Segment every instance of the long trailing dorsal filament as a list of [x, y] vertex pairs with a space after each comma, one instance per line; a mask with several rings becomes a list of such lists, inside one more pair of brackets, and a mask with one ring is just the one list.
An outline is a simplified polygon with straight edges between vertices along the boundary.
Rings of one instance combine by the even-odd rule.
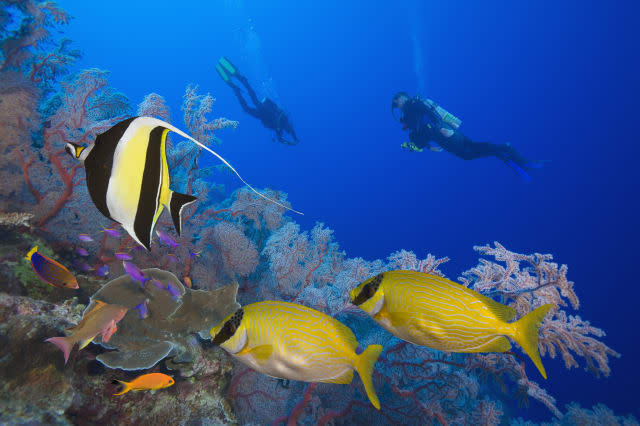
[[235, 169], [233, 166], [217, 153], [205, 145], [179, 129], [172, 125], [156, 118], [152, 117], [144, 117], [147, 122], [151, 125], [155, 125], [167, 128], [168, 129], [191, 141], [200, 147], [206, 150], [215, 156], [235, 173], [236, 176], [252, 191], [266, 200], [282, 207], [285, 209], [304, 216], [304, 213], [291, 208], [263, 194], [255, 189], [247, 182], [243, 178]]

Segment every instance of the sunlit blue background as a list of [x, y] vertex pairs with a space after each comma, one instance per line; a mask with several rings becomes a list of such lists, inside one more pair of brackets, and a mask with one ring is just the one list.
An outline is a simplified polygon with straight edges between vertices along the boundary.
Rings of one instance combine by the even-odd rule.
[[[184, 127], [180, 107], [185, 87], [190, 82], [217, 98], [213, 115], [241, 121], [237, 131], [221, 130], [219, 151], [256, 187], [270, 186], [287, 192], [294, 208], [304, 211], [305, 217], [294, 217], [306, 230], [319, 220], [334, 230], [337, 240], [350, 257], [381, 258], [401, 248], [453, 258], [443, 269], [452, 278], [477, 263], [473, 245], [499, 241], [516, 252], [551, 252], [558, 262], [566, 263], [582, 303], [579, 314], [608, 331], [604, 341], [624, 356], [611, 362], [612, 377], [598, 380], [581, 370], [565, 371], [562, 360], [544, 358], [550, 379], [542, 385], [558, 398], [560, 408], [573, 399], [588, 407], [602, 401], [619, 413], [640, 413], [637, 407], [638, 369], [638, 279], [637, 272], [639, 152], [636, 127], [640, 93], [638, 79], [638, 2], [546, 1], [312, 2], [255, 0], [198, 2], [112, 1], [105, 3], [70, 1], [62, 4], [75, 18], [66, 32], [85, 53], [80, 66], [111, 70], [110, 82], [137, 105], [148, 92], [156, 92], [168, 99], [174, 124]], [[408, 138], [390, 113], [391, 96], [401, 90], [431, 98], [463, 120], [462, 131], [473, 139], [511, 143], [529, 158], [552, 160], [526, 184], [495, 158], [465, 162], [445, 153], [409, 153], [398, 146]], [[256, 87], [259, 96], [270, 96], [289, 112], [301, 143], [291, 148], [272, 141], [272, 133], [242, 111], [232, 92], [213, 70], [222, 54], [231, 59]], [[542, 419], [551, 417], [544, 407], [534, 401], [525, 416]], [[222, 176], [231, 191], [239, 182]], [[527, 366], [532, 378], [538, 379], [533, 367]]]

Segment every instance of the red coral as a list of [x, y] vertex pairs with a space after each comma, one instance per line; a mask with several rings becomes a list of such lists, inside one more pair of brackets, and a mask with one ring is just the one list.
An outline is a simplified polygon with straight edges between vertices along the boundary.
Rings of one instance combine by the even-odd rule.
[[[63, 83], [62, 104], [50, 118], [48, 127], [43, 130], [44, 145], [38, 156], [30, 156], [28, 160], [18, 151], [17, 156], [23, 170], [25, 182], [37, 204], [34, 209], [38, 217], [37, 227], [44, 227], [64, 209], [74, 194], [74, 189], [80, 185], [84, 178], [79, 178], [78, 171], [82, 168], [82, 164], [71, 158], [65, 153], [64, 144], [68, 142], [79, 144], [92, 144], [97, 134], [106, 130], [125, 117], [127, 102], [123, 95], [113, 92], [107, 85], [106, 72], [95, 69], [82, 71], [73, 81]], [[82, 194], [83, 200], [89, 200], [84, 187]], [[52, 171], [57, 179], [50, 178]], [[112, 115], [117, 111], [121, 115]], [[50, 170], [48, 163], [54, 167]], [[102, 116], [110, 116], [106, 120]]]
[[228, 274], [232, 276], [239, 275], [237, 276], [245, 277], [254, 271], [258, 264], [258, 253], [252, 241], [249, 240], [239, 228], [232, 224], [227, 222], [222, 222], [215, 226], [212, 236], [211, 242], [214, 246], [222, 255], [224, 259], [222, 266], [223, 270]]

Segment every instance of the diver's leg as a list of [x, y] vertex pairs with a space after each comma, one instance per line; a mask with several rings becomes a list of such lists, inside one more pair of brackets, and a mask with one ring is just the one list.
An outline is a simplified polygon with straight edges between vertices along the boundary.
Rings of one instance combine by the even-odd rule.
[[260, 118], [257, 113], [257, 109], [249, 106], [243, 96], [242, 92], [240, 88], [230, 83], [230, 86], [233, 90], [243, 110], [247, 113], [257, 118]]
[[531, 179], [529, 172], [532, 164], [518, 153], [510, 144], [496, 144], [485, 142], [471, 142], [468, 147], [467, 155], [467, 159], [472, 159], [490, 156], [494, 156], [501, 160], [517, 174], [526, 181], [530, 181]]
[[233, 75], [245, 86], [251, 100], [257, 108], [261, 103], [258, 99], [256, 94], [255, 92], [244, 75], [237, 73]]
[[508, 149], [507, 145], [501, 145], [488, 142], [475, 142], [465, 137], [459, 156], [466, 160], [471, 160], [485, 157], [494, 156], [505, 161], [504, 157], [508, 155]]

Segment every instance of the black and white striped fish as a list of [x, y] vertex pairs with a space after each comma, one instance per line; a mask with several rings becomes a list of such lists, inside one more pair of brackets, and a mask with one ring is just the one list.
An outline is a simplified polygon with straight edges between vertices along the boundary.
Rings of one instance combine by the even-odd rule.
[[154, 227], [164, 207], [169, 208], [178, 236], [181, 232], [181, 215], [185, 206], [195, 201], [196, 197], [170, 190], [170, 178], [166, 154], [166, 136], [170, 130], [186, 138], [214, 155], [233, 171], [250, 189], [262, 197], [287, 209], [295, 211], [261, 194], [249, 185], [228, 162], [212, 150], [170, 124], [152, 117], [133, 117], [120, 122], [105, 132], [98, 135], [94, 144], [87, 147], [66, 143], [66, 151], [75, 158], [83, 161], [86, 173], [86, 180], [89, 193], [98, 210], [106, 217], [120, 223], [135, 241], [149, 250]]

